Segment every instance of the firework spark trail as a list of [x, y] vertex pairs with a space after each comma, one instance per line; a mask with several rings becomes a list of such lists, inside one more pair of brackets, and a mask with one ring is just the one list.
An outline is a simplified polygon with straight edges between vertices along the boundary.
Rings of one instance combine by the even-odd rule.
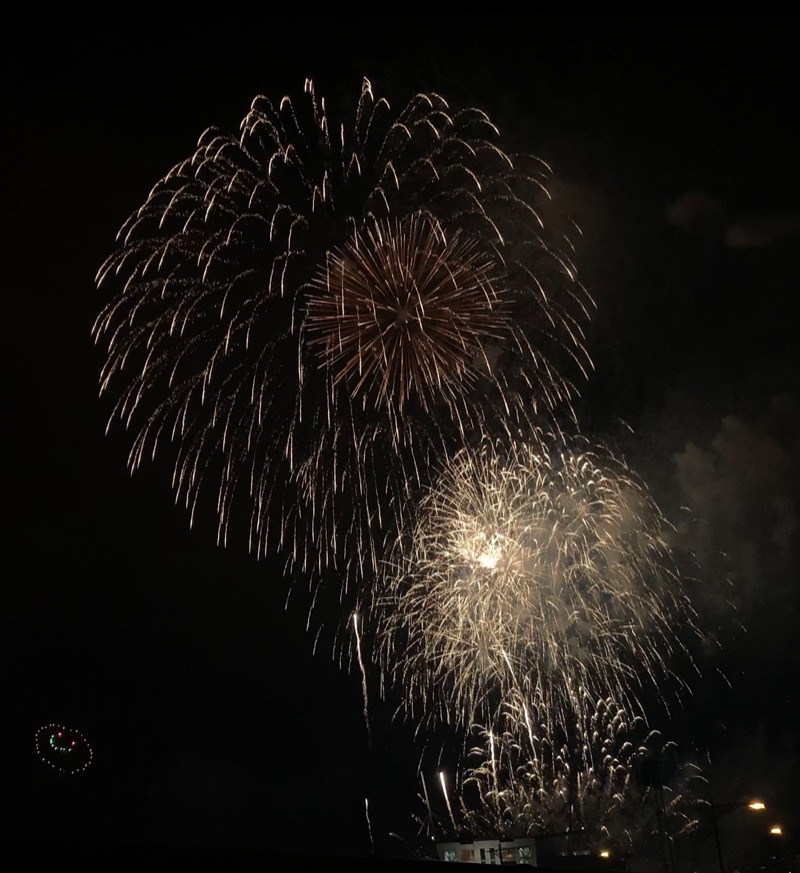
[[392, 539], [434, 464], [482, 431], [511, 430], [532, 416], [568, 413], [576, 379], [590, 368], [581, 334], [592, 306], [569, 260], [569, 242], [551, 238], [536, 212], [550, 169], [533, 157], [505, 153], [498, 130], [481, 109], [452, 110], [438, 94], [418, 94], [396, 113], [365, 79], [352, 118], [333, 116], [309, 80], [300, 99], [256, 97], [236, 137], [212, 128], [201, 135], [195, 152], [163, 177], [119, 231], [117, 247], [98, 271], [96, 283], [107, 299], [91, 333], [105, 352], [100, 393], [117, 397], [108, 426], [118, 419], [134, 435], [128, 465], [133, 470], [167, 449], [174, 459], [173, 491], [195, 520], [208, 496], [213, 501], [220, 543], [244, 528], [254, 555], [282, 554], [292, 577], [305, 576], [314, 584], [330, 575], [344, 593], [378, 571], [385, 539]]
[[643, 685], [660, 694], [659, 680], [669, 677], [680, 681], [669, 658], [687, 653], [680, 635], [693, 629], [693, 612], [666, 540], [668, 525], [641, 481], [605, 448], [592, 446], [584, 440], [540, 433], [537, 440], [505, 446], [486, 440], [477, 449], [465, 449], [445, 464], [441, 477], [423, 499], [413, 525], [398, 542], [383, 579], [370, 592], [377, 656], [387, 685], [400, 687], [405, 711], [411, 718], [460, 724], [492, 724], [499, 710], [531, 701], [548, 731], [584, 718], [585, 701], [611, 694], [633, 712], [641, 713], [639, 694]]
[[372, 746], [372, 733], [370, 723], [368, 689], [367, 676], [362, 654], [360, 633], [358, 626], [358, 613], [353, 613], [352, 620], [355, 638], [357, 662], [361, 673], [363, 704], [363, 714], [370, 747]]
[[369, 800], [366, 796], [364, 800], [365, 804], [365, 815], [370, 843], [371, 851], [374, 855], [375, 848], [369, 811]]
[[420, 773], [421, 782], [423, 794], [423, 799], [426, 812], [424, 826], [426, 836], [431, 837], [433, 836], [433, 815], [430, 800], [428, 793], [427, 786], [423, 773]]
[[443, 795], [445, 799], [446, 805], [452, 825], [454, 829], [457, 827], [447, 788], [445, 772], [441, 771], [439, 773], [439, 780]]

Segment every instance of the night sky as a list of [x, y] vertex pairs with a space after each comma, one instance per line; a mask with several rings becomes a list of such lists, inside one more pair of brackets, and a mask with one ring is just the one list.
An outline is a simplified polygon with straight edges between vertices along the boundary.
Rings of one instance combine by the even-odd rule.
[[[352, 100], [366, 75], [378, 93], [438, 92], [454, 104], [483, 107], [514, 146], [544, 158], [553, 169], [552, 192], [581, 226], [575, 259], [598, 306], [586, 340], [596, 368], [575, 406], [582, 430], [619, 448], [676, 527], [676, 543], [698, 556], [692, 594], [706, 637], [684, 704], [652, 721], [703, 767], [718, 803], [761, 794], [787, 830], [798, 827], [798, 486], [800, 435], [796, 300], [800, 282], [799, 16], [193, 16], [22, 16], [15, 19], [4, 56], [6, 177], [6, 428], [9, 432], [4, 652], [5, 787], [11, 836], [359, 854], [395, 854], [419, 809], [416, 769], [426, 739], [375, 706], [372, 745], [365, 729], [360, 676], [313, 647], [304, 584], [285, 579], [278, 563], [252, 558], [243, 547], [218, 548], [210, 522], [189, 529], [186, 512], [172, 501], [166, 457], [130, 476], [126, 467], [127, 439], [119, 427], [104, 435], [110, 404], [97, 396], [101, 356], [89, 334], [102, 301], [94, 275], [113, 247], [116, 231], [161, 176], [193, 151], [199, 135], [212, 124], [234, 133], [255, 95], [299, 94], [307, 76], [331, 99]], [[81, 775], [57, 780], [35, 757], [36, 728], [51, 722], [79, 728], [94, 746], [94, 763]]]

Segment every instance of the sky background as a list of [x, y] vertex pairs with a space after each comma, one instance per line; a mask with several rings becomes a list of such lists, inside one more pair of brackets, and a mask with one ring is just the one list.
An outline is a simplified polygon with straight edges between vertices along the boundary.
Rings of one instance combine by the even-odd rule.
[[[800, 446], [796, 297], [800, 281], [800, 130], [797, 117], [799, 16], [18, 16], [5, 60], [7, 317], [5, 391], [10, 436], [3, 656], [11, 834], [360, 854], [394, 851], [389, 832], [406, 833], [418, 807], [420, 740], [376, 707], [372, 747], [367, 741], [359, 676], [312, 649], [301, 590], [285, 609], [289, 582], [271, 562], [217, 547], [209, 529], [189, 530], [185, 511], [174, 506], [163, 466], [128, 475], [124, 433], [104, 434], [109, 409], [96, 392], [101, 359], [89, 335], [101, 302], [93, 275], [114, 246], [115, 231], [169, 169], [192, 152], [200, 134], [212, 124], [234, 133], [255, 95], [297, 95], [309, 76], [323, 95], [353, 103], [365, 75], [379, 94], [442, 93], [452, 104], [483, 107], [515, 148], [537, 154], [553, 167], [552, 193], [581, 226], [575, 258], [598, 309], [586, 340], [596, 368], [576, 405], [582, 431], [617, 446], [676, 526], [676, 545], [694, 550], [700, 565], [691, 591], [708, 639], [683, 705], [652, 720], [705, 768], [716, 800], [732, 801], [760, 792], [796, 830], [798, 819], [798, 450]], [[36, 729], [52, 722], [79, 728], [96, 752], [91, 770], [70, 779], [53, 779], [34, 755]]]

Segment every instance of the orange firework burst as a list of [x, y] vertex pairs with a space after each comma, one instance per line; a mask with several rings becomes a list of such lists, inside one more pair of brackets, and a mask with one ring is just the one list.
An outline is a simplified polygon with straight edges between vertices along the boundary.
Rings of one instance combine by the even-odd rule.
[[431, 217], [418, 212], [402, 220], [386, 219], [368, 227], [364, 233], [355, 233], [341, 248], [330, 253], [324, 270], [315, 279], [306, 321], [310, 348], [317, 349], [323, 363], [331, 369], [333, 386], [345, 381], [354, 397], [364, 394], [364, 402], [377, 408], [393, 406], [398, 417], [409, 400], [416, 397], [422, 405], [434, 407], [439, 395], [454, 403], [462, 401], [479, 376], [491, 370], [489, 343], [496, 348], [514, 339], [509, 317], [510, 297], [498, 272], [497, 261], [482, 250], [477, 240], [457, 231], [449, 239], [440, 224]]

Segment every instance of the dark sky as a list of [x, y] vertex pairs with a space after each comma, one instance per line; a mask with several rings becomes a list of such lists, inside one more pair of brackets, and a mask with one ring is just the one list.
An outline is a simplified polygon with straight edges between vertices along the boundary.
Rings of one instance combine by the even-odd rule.
[[[619, 445], [702, 563], [695, 592], [699, 614], [723, 649], [701, 659], [691, 698], [659, 726], [707, 764], [715, 796], [738, 800], [752, 790], [767, 794], [785, 822], [798, 823], [797, 499], [800, 425], [796, 339], [800, 228], [798, 16], [276, 16], [21, 16], [14, 19], [5, 58], [6, 234], [6, 420], [10, 427], [4, 681], [12, 834], [66, 836], [124, 842], [264, 847], [362, 854], [391, 845], [390, 831], [405, 832], [416, 802], [419, 741], [377, 712], [373, 748], [367, 744], [359, 677], [313, 649], [300, 590], [285, 609], [288, 581], [274, 565], [216, 545], [208, 529], [189, 530], [185, 511], [174, 507], [163, 465], [128, 476], [124, 435], [103, 435], [108, 409], [96, 396], [100, 358], [89, 335], [100, 301], [93, 280], [122, 222], [170, 167], [191, 153], [201, 132], [212, 124], [234, 132], [255, 95], [297, 94], [308, 76], [332, 99], [357, 93], [363, 75], [381, 92], [437, 91], [456, 104], [483, 107], [515, 146], [543, 157], [554, 168], [553, 191], [573, 212], [582, 230], [575, 257], [599, 308], [587, 338], [596, 369], [577, 406], [583, 430]], [[36, 729], [53, 721], [81, 728], [95, 748], [94, 766], [73, 779], [52, 780], [33, 754]]]

